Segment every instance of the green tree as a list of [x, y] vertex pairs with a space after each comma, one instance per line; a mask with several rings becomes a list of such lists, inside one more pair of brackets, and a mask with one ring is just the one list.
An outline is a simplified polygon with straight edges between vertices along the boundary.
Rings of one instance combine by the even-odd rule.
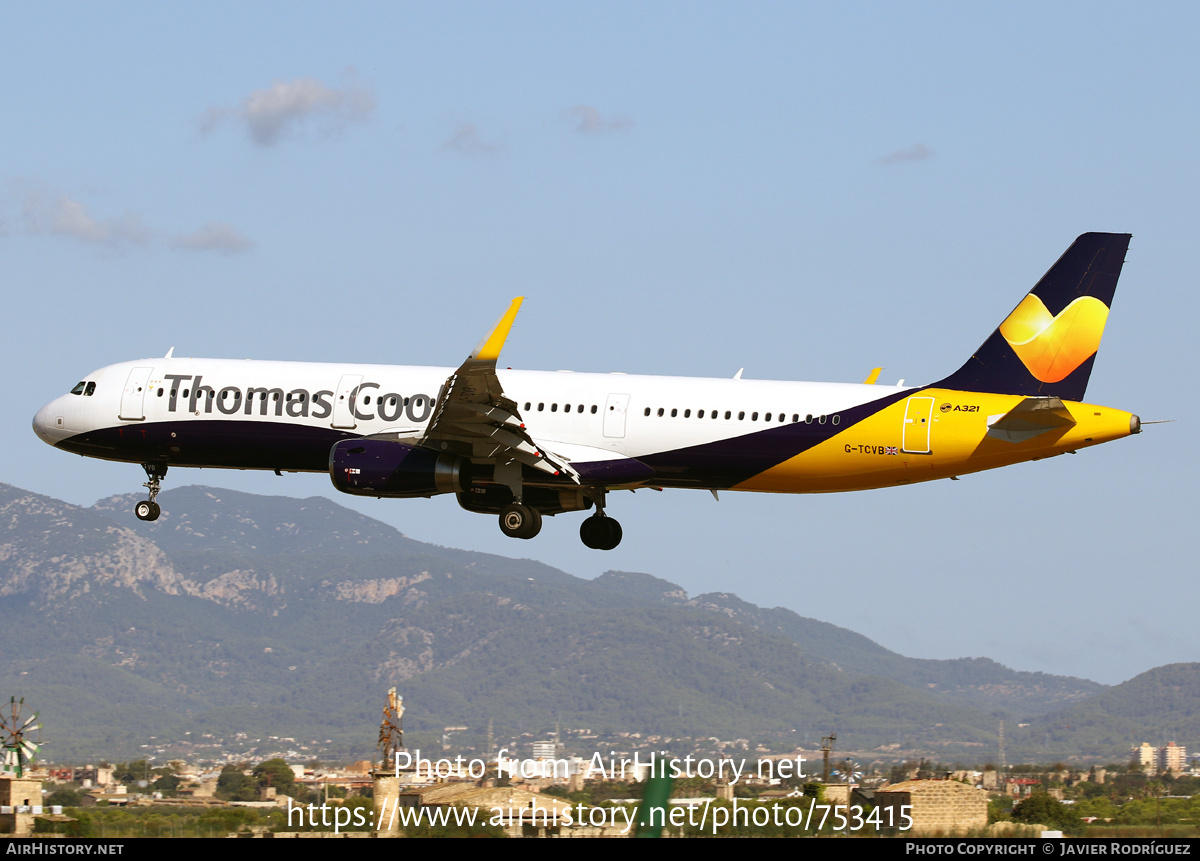
[[1035, 792], [1012, 809], [1012, 820], [1029, 824], [1041, 824], [1055, 827], [1062, 830], [1070, 830], [1079, 829], [1082, 825], [1078, 816], [1068, 807], [1045, 792]]
[[290, 795], [290, 791], [295, 783], [295, 775], [286, 761], [280, 758], [276, 758], [261, 762], [253, 769], [252, 773], [257, 785], [261, 787], [274, 787], [279, 794]]
[[219, 775], [216, 793], [220, 799], [236, 801], [248, 801], [257, 800], [258, 796], [256, 783], [253, 779], [245, 774], [242, 769], [235, 765], [231, 764], [225, 766]]
[[48, 806], [79, 807], [82, 803], [82, 794], [77, 790], [65, 787], [57, 789], [45, 797], [44, 804]]
[[1005, 795], [990, 800], [988, 806], [988, 824], [1004, 821], [1009, 821], [1011, 818], [1013, 802], [1011, 797]]

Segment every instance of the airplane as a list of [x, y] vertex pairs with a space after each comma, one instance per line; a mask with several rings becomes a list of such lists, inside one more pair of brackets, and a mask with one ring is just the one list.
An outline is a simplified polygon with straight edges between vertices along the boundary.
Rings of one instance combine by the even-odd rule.
[[609, 491], [674, 488], [791, 493], [854, 491], [943, 479], [1062, 454], [1141, 432], [1138, 415], [1082, 402], [1131, 235], [1087, 232], [1077, 239], [961, 368], [936, 383], [917, 387], [876, 385], [879, 368], [858, 384], [726, 379], [499, 369], [496, 362], [523, 300], [519, 296], [459, 368], [196, 359], [167, 356], [102, 367], [37, 412], [32, 427], [45, 443], [83, 456], [142, 464], [149, 496], [134, 507], [137, 518], [151, 522], [161, 515], [156, 498], [170, 466], [328, 473], [338, 491], [361, 496], [414, 499], [452, 492], [465, 510], [496, 515], [504, 535], [527, 540], [539, 534], [544, 516], [592, 510], [579, 529], [588, 548], [611, 550], [621, 542], [623, 528], [606, 512]]

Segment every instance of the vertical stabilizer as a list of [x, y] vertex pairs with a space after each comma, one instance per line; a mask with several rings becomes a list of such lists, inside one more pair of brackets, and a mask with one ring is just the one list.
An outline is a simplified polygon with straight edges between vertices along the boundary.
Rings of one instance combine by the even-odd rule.
[[940, 388], [1033, 396], [1052, 396], [1076, 402], [1083, 398], [1131, 236], [1130, 234], [1086, 233], [1077, 239], [966, 363], [958, 371], [933, 385]]

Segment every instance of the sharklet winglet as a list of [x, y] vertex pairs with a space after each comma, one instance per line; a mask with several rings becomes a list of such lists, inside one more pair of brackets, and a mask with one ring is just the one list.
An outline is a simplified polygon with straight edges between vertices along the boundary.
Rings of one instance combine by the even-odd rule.
[[507, 337], [512, 327], [524, 297], [515, 297], [509, 307], [497, 322], [487, 336], [479, 343], [471, 354], [470, 359], [480, 361], [495, 362], [499, 355]]

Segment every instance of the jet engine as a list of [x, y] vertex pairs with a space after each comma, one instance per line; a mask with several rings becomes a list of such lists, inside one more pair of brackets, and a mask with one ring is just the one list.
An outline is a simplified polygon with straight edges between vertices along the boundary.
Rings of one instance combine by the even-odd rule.
[[341, 441], [331, 448], [329, 460], [329, 471], [333, 484], [339, 491], [350, 494], [377, 497], [402, 498], [429, 497], [438, 494], [465, 491], [470, 485], [469, 462], [454, 456], [389, 440], [359, 439]]

